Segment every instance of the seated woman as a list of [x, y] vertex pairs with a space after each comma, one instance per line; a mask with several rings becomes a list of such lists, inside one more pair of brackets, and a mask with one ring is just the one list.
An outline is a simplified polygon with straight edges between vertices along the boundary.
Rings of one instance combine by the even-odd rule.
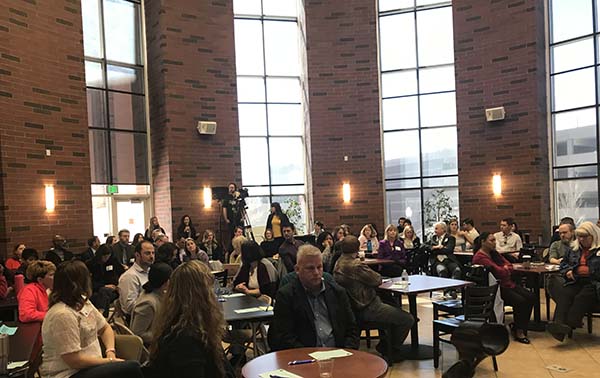
[[94, 257], [86, 263], [87, 267], [90, 272], [92, 279], [92, 293], [90, 300], [99, 311], [106, 317], [108, 317], [110, 304], [120, 296], [117, 289], [119, 278], [124, 271], [123, 265], [118, 262], [106, 244], [102, 244], [97, 250]]
[[13, 255], [7, 259], [5, 263], [5, 267], [9, 270], [14, 272], [15, 271], [21, 266], [21, 256], [23, 251], [27, 247], [22, 243], [18, 243], [13, 250]]
[[329, 272], [333, 271], [333, 267], [331, 265], [333, 257], [333, 236], [329, 231], [324, 231], [319, 234], [316, 242], [318, 247], [322, 254], [323, 268], [324, 272]]
[[466, 250], [466, 244], [467, 242], [464, 236], [464, 232], [459, 229], [459, 224], [457, 219], [451, 219], [449, 224], [450, 234], [452, 236], [455, 238], [455, 244], [454, 251], [462, 251]]
[[283, 241], [283, 237], [282, 226], [290, 223], [289, 219], [286, 214], [282, 211], [280, 203], [274, 201], [271, 205], [270, 213], [267, 219], [266, 225], [266, 229], [272, 229], [274, 239], [278, 240], [281, 242]]
[[381, 270], [381, 274], [385, 276], [394, 277], [400, 276], [407, 265], [407, 254], [402, 240], [398, 236], [398, 230], [396, 226], [390, 223], [386, 228], [384, 234], [384, 238], [379, 243], [378, 255], [377, 258], [393, 260], [396, 264], [382, 266]]
[[360, 243], [359, 251], [362, 251], [367, 253], [371, 253], [374, 251], [378, 251], [379, 247], [379, 242], [377, 238], [377, 234], [371, 224], [366, 224], [361, 230], [360, 235], [358, 239]]
[[30, 264], [27, 269], [27, 275], [31, 283], [27, 284], [19, 293], [17, 297], [18, 301], [19, 321], [23, 323], [32, 322], [41, 322], [44, 318], [48, 310], [48, 295], [47, 290], [52, 290], [56, 268], [54, 264], [48, 261], [43, 260], [39, 260]]
[[577, 242], [567, 252], [560, 265], [560, 271], [565, 281], [564, 285], [556, 285], [553, 291], [556, 307], [554, 317], [554, 322], [549, 324], [547, 329], [557, 340], [562, 341], [572, 330], [581, 326], [583, 317], [598, 304], [598, 288], [600, 284], [600, 237], [600, 229], [591, 222], [583, 222], [575, 231]]
[[401, 238], [407, 253], [408, 267], [409, 274], [417, 274], [423, 271], [426, 271], [428, 264], [428, 256], [422, 247], [420, 239], [416, 234], [412, 225], [408, 224], [403, 229]]
[[150, 362], [146, 377], [179, 377], [183, 378], [194, 377], [206, 377], [217, 378], [232, 377], [228, 363], [225, 358], [221, 342], [226, 326], [222, 312], [213, 290], [213, 278], [208, 267], [198, 261], [191, 261], [177, 268], [172, 274], [163, 302], [156, 319], [152, 344], [150, 350]]
[[149, 221], [149, 225], [144, 234], [144, 238], [147, 240], [152, 241], [154, 240], [154, 237], [153, 232], [156, 231], [158, 232], [166, 235], [166, 231], [160, 226], [157, 216], [152, 216]]
[[145, 240], [144, 234], [140, 233], [136, 233], [133, 238], [131, 246], [135, 249], [135, 248], [137, 245], [138, 244]]
[[534, 294], [521, 286], [518, 286], [511, 278], [513, 267], [509, 261], [495, 250], [496, 246], [496, 240], [494, 234], [483, 232], [479, 237], [475, 245], [478, 250], [473, 257], [472, 263], [482, 265], [488, 267], [496, 279], [500, 281], [500, 290], [501, 296], [505, 303], [513, 307], [514, 315], [513, 314], [514, 321], [511, 325], [511, 329], [515, 340], [528, 345], [530, 342], [526, 335], [532, 310], [536, 299]]
[[267, 257], [272, 257], [278, 253], [280, 245], [281, 245], [281, 241], [275, 240], [273, 236], [273, 233], [271, 229], [266, 229], [263, 236], [264, 240], [261, 242], [260, 246], [266, 258]]
[[241, 247], [244, 242], [248, 240], [243, 236], [237, 236], [233, 238], [232, 243], [232, 249], [233, 249], [229, 257], [229, 263], [232, 264], [241, 264], [242, 260], [241, 255]]
[[[91, 284], [89, 271], [83, 262], [75, 260], [63, 263], [59, 266], [55, 275], [54, 286], [49, 302], [50, 307], [42, 324], [43, 354], [43, 361], [40, 369], [44, 378], [92, 378], [101, 377], [124, 378], [143, 378], [138, 361], [126, 361], [116, 358], [114, 333], [104, 318], [88, 299], [91, 294]], [[99, 337], [105, 347], [106, 357], [102, 357]]]
[[193, 238], [189, 238], [185, 240], [185, 245], [184, 250], [185, 254], [183, 256], [184, 262], [192, 260], [198, 260], [208, 265], [209, 259], [207, 253], [199, 248]]
[[434, 234], [429, 243], [429, 245], [431, 252], [431, 263], [434, 273], [440, 277], [449, 278], [460, 279], [462, 275], [461, 265], [454, 255], [455, 240], [453, 236], [447, 234], [447, 225], [443, 222], [437, 222], [434, 227]]
[[144, 291], [136, 301], [134, 307], [130, 324], [130, 328], [133, 333], [141, 337], [145, 345], [149, 345], [152, 340], [152, 332], [151, 327], [155, 316], [159, 311], [162, 300], [168, 284], [168, 282], [173, 270], [169, 265], [163, 262], [159, 262], [151, 265], [148, 275], [148, 281], [142, 286]]
[[189, 215], [185, 214], [187, 215], [182, 216], [180, 223], [177, 230], [177, 238], [194, 239], [199, 236], [197, 232]]
[[277, 290], [277, 279], [278, 281], [277, 271], [271, 262], [262, 256], [259, 245], [255, 241], [247, 240], [241, 245], [242, 261], [242, 265], [233, 283], [235, 291], [250, 295], [257, 297], [266, 296], [270, 298], [274, 298]]
[[220, 245], [215, 239], [215, 234], [213, 230], [207, 229], [203, 234], [202, 240], [200, 246], [207, 254], [210, 260], [214, 260], [224, 262], [224, 254], [223, 249]]

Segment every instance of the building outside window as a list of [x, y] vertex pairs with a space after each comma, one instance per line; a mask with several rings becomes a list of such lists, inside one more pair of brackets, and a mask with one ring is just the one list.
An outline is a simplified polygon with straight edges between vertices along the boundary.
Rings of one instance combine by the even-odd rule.
[[271, 202], [279, 202], [295, 224], [299, 233], [306, 232], [306, 174], [304, 132], [306, 104], [304, 100], [304, 35], [299, 21], [303, 16], [303, 10], [298, 0], [234, 0], [236, 65], [240, 142], [243, 186], [249, 189], [248, 214], [256, 236], [263, 233]]
[[[410, 218], [417, 234], [421, 236], [431, 233], [433, 222], [444, 220], [450, 216], [459, 217], [456, 115], [452, 2], [435, 0], [379, 0], [379, 47], [384, 167], [386, 194], [386, 222], [395, 224], [400, 216]], [[441, 206], [445, 202], [450, 206]]]

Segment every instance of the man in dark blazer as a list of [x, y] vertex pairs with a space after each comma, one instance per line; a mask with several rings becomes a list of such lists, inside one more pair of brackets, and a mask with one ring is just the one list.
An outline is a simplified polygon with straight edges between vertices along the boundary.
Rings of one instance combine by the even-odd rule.
[[322, 280], [323, 273], [322, 258], [319, 249], [311, 245], [304, 245], [299, 248], [295, 269], [297, 276], [279, 290], [275, 304], [273, 322], [270, 328], [268, 337], [270, 346], [274, 350], [278, 350], [303, 347], [332, 347], [357, 349], [359, 345], [359, 337], [358, 328], [345, 290], [334, 282]]
[[123, 229], [118, 232], [119, 242], [112, 246], [113, 254], [117, 261], [123, 265], [125, 269], [134, 264], [133, 263], [135, 258], [133, 246], [129, 242], [130, 233], [127, 229]]

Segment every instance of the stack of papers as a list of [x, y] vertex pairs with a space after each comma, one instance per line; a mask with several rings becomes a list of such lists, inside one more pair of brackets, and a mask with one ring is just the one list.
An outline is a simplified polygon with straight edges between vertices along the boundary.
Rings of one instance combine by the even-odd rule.
[[314, 352], [309, 354], [309, 356], [317, 360], [321, 360], [351, 356], [353, 354], [343, 349], [335, 349], [337, 350], [326, 351]]
[[234, 293], [232, 294], [222, 295], [223, 298], [228, 298], [241, 297], [245, 295], [246, 294], [240, 293]]
[[253, 307], [249, 308], [241, 309], [234, 310], [235, 313], [240, 314], [253, 312], [264, 311], [272, 311], [274, 307], [270, 306], [262, 306], [260, 307]]
[[260, 378], [269, 378], [273, 375], [274, 376], [290, 378], [303, 378], [303, 377], [292, 373], [287, 371], [283, 369], [279, 369], [271, 371], [260, 374]]
[[0, 334], [6, 334], [10, 336], [14, 335], [18, 329], [18, 327], [9, 327], [3, 324], [0, 327]]

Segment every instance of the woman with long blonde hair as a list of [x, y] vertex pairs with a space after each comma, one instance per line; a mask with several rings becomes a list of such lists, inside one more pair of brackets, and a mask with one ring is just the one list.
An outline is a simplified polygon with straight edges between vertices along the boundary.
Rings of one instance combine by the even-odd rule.
[[218, 304], [213, 288], [213, 279], [209, 267], [197, 260], [193, 260], [177, 267], [171, 275], [168, 287], [160, 310], [154, 323], [153, 338], [150, 350], [150, 369], [146, 372], [155, 377], [211, 377], [220, 378], [227, 377], [226, 361], [221, 342], [226, 326], [221, 309]]

